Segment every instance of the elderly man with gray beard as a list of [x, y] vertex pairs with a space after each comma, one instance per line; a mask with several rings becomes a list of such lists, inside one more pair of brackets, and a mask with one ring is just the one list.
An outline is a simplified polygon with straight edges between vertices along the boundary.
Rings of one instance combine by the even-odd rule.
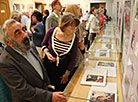
[[48, 87], [51, 86], [50, 83], [49, 79], [47, 75], [47, 72], [43, 65], [40, 57], [37, 51], [33, 45], [32, 43], [31, 45], [28, 37], [24, 29], [23, 25], [22, 25], [18, 22], [12, 19], [8, 19], [4, 24], [2, 29], [3, 39], [5, 43], [7, 46], [5, 50], [0, 57], [0, 73], [5, 82], [11, 90], [12, 92], [12, 98], [13, 102], [67, 102], [67, 101], [66, 97], [62, 96], [65, 94], [62, 92], [52, 92], [48, 91]]

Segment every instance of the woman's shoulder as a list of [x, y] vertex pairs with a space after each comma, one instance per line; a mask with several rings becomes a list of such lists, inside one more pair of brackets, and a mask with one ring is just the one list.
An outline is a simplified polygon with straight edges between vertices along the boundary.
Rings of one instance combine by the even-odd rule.
[[52, 36], [53, 33], [55, 29], [55, 27], [51, 27], [53, 28], [49, 28], [46, 34], [48, 36]]
[[49, 28], [47, 32], [50, 33], [54, 31], [55, 29], [55, 27], [51, 27], [53, 28]]

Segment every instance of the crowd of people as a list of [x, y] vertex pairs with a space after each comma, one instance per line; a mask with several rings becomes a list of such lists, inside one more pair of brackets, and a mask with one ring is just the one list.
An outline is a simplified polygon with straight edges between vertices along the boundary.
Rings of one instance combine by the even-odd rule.
[[[84, 14], [79, 6], [75, 4], [73, 4], [63, 8], [59, 0], [54, 0], [51, 5], [52, 10], [51, 14], [47, 9], [42, 13], [36, 9], [29, 17], [29, 13], [27, 12], [20, 13], [20, 12], [16, 10], [11, 13], [11, 17], [6, 21], [0, 29], [1, 33], [1, 40], [0, 46], [3, 50], [0, 56], [0, 75], [1, 82], [0, 80], [1, 85], [6, 86], [0, 88], [0, 102], [67, 102], [67, 99], [63, 92], [66, 86], [76, 70], [84, 57], [86, 52], [94, 41], [95, 38], [104, 27], [107, 21], [108, 17], [105, 12], [106, 10], [103, 8], [96, 9], [95, 7], [92, 7], [90, 11]], [[6, 88], [6, 93], [1, 88]]]

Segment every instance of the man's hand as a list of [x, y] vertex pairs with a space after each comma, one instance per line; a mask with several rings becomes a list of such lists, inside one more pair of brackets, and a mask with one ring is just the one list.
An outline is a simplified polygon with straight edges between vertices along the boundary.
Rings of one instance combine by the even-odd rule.
[[52, 98], [52, 102], [67, 102], [67, 98], [63, 96], [65, 94], [62, 92], [53, 92]]

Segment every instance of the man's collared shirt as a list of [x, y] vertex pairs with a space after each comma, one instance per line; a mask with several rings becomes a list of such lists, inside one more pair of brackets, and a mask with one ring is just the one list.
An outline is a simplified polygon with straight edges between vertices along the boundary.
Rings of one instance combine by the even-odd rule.
[[15, 49], [14, 50], [24, 57], [26, 58], [26, 59], [34, 68], [39, 74], [43, 80], [43, 75], [41, 66], [39, 62], [31, 52], [32, 49], [29, 49], [26, 53], [26, 54], [23, 53]]
[[56, 17], [58, 20], [59, 23], [61, 21], [61, 17], [59, 16], [54, 12], [53, 13]]

